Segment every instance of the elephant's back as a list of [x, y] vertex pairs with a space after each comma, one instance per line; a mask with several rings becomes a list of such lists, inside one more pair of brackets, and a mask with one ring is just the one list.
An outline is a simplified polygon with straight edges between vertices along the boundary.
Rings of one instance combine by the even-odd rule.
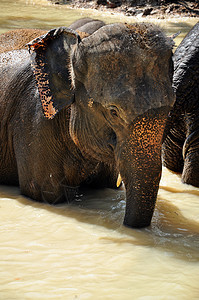
[[198, 48], [199, 48], [199, 22], [195, 24], [195, 25], [189, 32], [185, 37], [177, 48], [175, 52], [174, 58], [175, 56], [175, 61], [177, 61], [181, 58], [182, 60], [183, 58], [182, 54], [183, 55], [190, 53], [190, 51], [193, 52], [195, 52], [195, 49]]
[[74, 30], [77, 31], [81, 38], [87, 37], [87, 36], [92, 34], [100, 28], [104, 26], [106, 24], [102, 21], [97, 19], [85, 18], [84, 18], [76, 21], [69, 26], [69, 28]]
[[87, 24], [94, 21], [93, 19], [88, 17], [89, 18], [83, 18], [79, 19], [72, 23], [69, 27], [71, 29], [76, 30], [85, 25], [86, 24]]
[[191, 93], [193, 94], [194, 90], [198, 89], [199, 69], [199, 23], [197, 23], [189, 33], [178, 47], [174, 55], [174, 67], [173, 86], [176, 92], [177, 96], [183, 99], [187, 95]]
[[104, 26], [106, 24], [102, 21], [98, 20], [93, 20], [95, 21], [87, 23], [76, 30], [79, 30], [77, 31], [88, 33], [86, 34], [90, 35], [96, 31], [100, 28]]
[[46, 31], [38, 29], [19, 29], [15, 30], [9, 31], [0, 35], [0, 53], [5, 52], [11, 51], [12, 50], [16, 50], [25, 49], [25, 45], [29, 42], [34, 39], [38, 36], [40, 36], [46, 33]]

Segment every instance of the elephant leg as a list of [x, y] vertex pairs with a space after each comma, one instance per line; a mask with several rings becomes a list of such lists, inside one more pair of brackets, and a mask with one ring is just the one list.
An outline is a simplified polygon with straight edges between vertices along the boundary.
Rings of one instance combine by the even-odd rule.
[[[197, 116], [194, 120], [193, 116], [190, 120], [187, 120], [187, 124], [189, 124], [189, 128], [188, 132], [187, 137], [183, 146], [183, 150], [184, 166], [182, 176], [182, 181], [185, 183], [193, 185], [197, 187], [199, 187], [199, 180], [198, 182], [199, 174], [199, 129], [197, 126]], [[198, 115], [197, 113], [196, 116]]]
[[198, 182], [199, 174], [199, 153], [195, 152], [191, 153], [189, 153], [186, 157], [184, 162], [184, 166], [182, 174], [182, 182], [193, 185], [197, 187], [199, 187], [199, 180]]
[[[40, 202], [44, 202], [50, 204], [58, 204], [66, 201], [64, 186], [65, 187], [64, 179], [64, 175], [59, 172], [59, 173], [52, 171], [52, 167], [48, 166], [48, 172], [44, 165], [39, 162], [40, 166], [37, 171], [36, 163], [34, 168], [27, 166], [33, 162], [26, 160], [23, 161], [20, 161], [20, 166], [18, 166], [19, 181], [20, 189], [22, 194], [35, 200]], [[40, 171], [40, 167], [44, 169], [41, 176]]]
[[3, 146], [1, 143], [0, 146], [0, 184], [14, 185], [18, 185], [18, 177], [17, 166], [13, 151], [11, 143], [7, 142], [4, 141]]
[[19, 142], [15, 141], [14, 146], [16, 156], [18, 172], [20, 189], [22, 194], [35, 200], [41, 202], [52, 204], [57, 204], [66, 201], [66, 194], [65, 189], [66, 185], [62, 162], [56, 160], [53, 154], [53, 151], [48, 151], [46, 144], [40, 145], [37, 142], [33, 141], [28, 142], [28, 139], [23, 138]]
[[183, 150], [183, 146], [186, 136], [185, 137], [184, 122], [183, 117], [178, 117], [180, 118], [175, 119], [175, 126], [172, 124], [167, 134], [162, 147], [162, 159], [163, 165], [169, 169], [174, 172], [181, 173], [182, 173], [184, 163], [182, 151]]

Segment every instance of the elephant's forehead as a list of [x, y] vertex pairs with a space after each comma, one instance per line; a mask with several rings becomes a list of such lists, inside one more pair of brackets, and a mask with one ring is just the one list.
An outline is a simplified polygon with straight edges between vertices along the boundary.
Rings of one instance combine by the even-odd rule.
[[107, 42], [105, 44], [103, 43], [91, 49], [88, 49], [87, 53], [86, 58], [89, 64], [97, 66], [103, 68], [105, 71], [107, 67], [111, 70], [114, 70], [120, 67], [130, 63], [135, 63], [139, 60], [144, 62], [152, 58], [158, 54], [151, 49], [150, 50], [140, 48], [137, 44], [129, 42], [128, 38], [126, 43], [124, 37], [121, 42], [121, 40], [114, 39]]
[[88, 60], [87, 80], [91, 79], [96, 78], [96, 80], [100, 78], [101, 82], [109, 80], [113, 83], [114, 81], [119, 79], [121, 84], [122, 82], [126, 85], [129, 82], [133, 83], [134, 79], [141, 78], [147, 74], [151, 77], [160, 76], [161, 72], [157, 57], [157, 55], [145, 56], [147, 55], [143, 53], [139, 53], [139, 55], [132, 53], [125, 54], [121, 52], [113, 52], [111, 53], [101, 54], [97, 57], [96, 55], [94, 58], [90, 56]]
[[142, 55], [136, 56], [123, 55], [121, 52], [115, 52], [100, 56], [97, 60], [91, 58], [88, 64], [88, 72], [84, 79], [84, 83], [89, 95], [96, 101], [101, 103], [105, 106], [112, 104], [121, 106], [121, 100], [122, 102], [122, 109], [127, 113], [127, 119], [132, 119], [132, 117], [140, 114], [152, 108], [157, 108], [164, 105], [170, 105], [173, 100], [173, 94], [168, 74], [168, 63], [164, 66], [159, 61], [159, 57], [154, 55], [145, 59]]
[[163, 32], [159, 28], [154, 25], [145, 23], [136, 23], [131, 25], [118, 23], [119, 24], [110, 24], [102, 27], [93, 34], [84, 40], [82, 44], [91, 54], [94, 51], [99, 51], [99, 52], [116, 50], [117, 51], [128, 51], [136, 47], [139, 49], [143, 49], [151, 51], [164, 52], [171, 48], [171, 41], [164, 36]]
[[[117, 52], [111, 52], [113, 53], [108, 53], [100, 55], [99, 56], [100, 59], [96, 60], [96, 62], [94, 58], [94, 69], [95, 73], [98, 69], [101, 72], [107, 73], [111, 72], [113, 74], [111, 75], [116, 74], [121, 72], [121, 70], [123, 71], [128, 69], [130, 71], [134, 64], [135, 66], [135, 59], [136, 53], [134, 57], [132, 52], [127, 55], [123, 54], [125, 53]], [[140, 66], [140, 62], [138, 60], [137, 62]], [[131, 68], [130, 67], [131, 64]]]

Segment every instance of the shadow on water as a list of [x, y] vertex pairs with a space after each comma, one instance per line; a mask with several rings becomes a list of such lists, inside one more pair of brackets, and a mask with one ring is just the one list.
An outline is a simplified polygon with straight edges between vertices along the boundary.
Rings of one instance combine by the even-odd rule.
[[179, 208], [170, 201], [159, 197], [151, 226], [144, 229], [133, 229], [122, 226], [125, 207], [125, 194], [123, 190], [116, 191], [107, 189], [97, 191], [91, 190], [83, 190], [83, 194], [80, 194], [73, 203], [56, 206], [35, 202], [29, 199], [24, 197], [19, 194], [19, 189], [15, 188], [0, 187], [1, 197], [13, 198], [22, 204], [26, 206], [28, 205], [38, 209], [44, 209], [52, 213], [76, 219], [79, 222], [103, 227], [111, 231], [110, 235], [99, 238], [105, 242], [121, 244], [127, 243], [133, 246], [141, 246], [158, 249], [169, 255], [179, 259], [191, 262], [199, 262], [199, 222], [193, 220], [184, 216], [181, 212]]

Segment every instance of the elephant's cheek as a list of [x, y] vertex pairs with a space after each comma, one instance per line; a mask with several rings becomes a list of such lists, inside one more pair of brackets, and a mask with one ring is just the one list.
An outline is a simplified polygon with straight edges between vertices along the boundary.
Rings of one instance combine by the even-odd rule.
[[165, 114], [160, 113], [151, 116], [145, 115], [135, 121], [132, 125], [131, 132], [128, 139], [125, 141], [119, 160], [120, 172], [126, 188], [126, 208], [124, 224], [131, 227], [145, 227], [150, 225], [155, 205], [161, 174], [161, 149], [162, 139], [166, 118]]

